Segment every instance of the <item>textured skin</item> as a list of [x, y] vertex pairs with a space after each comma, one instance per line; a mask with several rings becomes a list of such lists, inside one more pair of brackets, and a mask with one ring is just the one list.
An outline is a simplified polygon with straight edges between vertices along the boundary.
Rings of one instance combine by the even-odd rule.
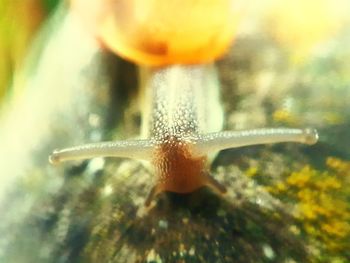
[[221, 129], [220, 116], [216, 116], [216, 124], [215, 121], [214, 112], [207, 112], [209, 100], [216, 100], [215, 96], [207, 97], [207, 89], [211, 89], [215, 88], [215, 74], [211, 66], [191, 67], [193, 66], [184, 67], [182, 66], [159, 69], [152, 75], [150, 86], [152, 90], [151, 94], [152, 98], [152, 109], [150, 123], [150, 132], [149, 136], [155, 145], [155, 152], [153, 161], [156, 171], [158, 183], [158, 191], [169, 191], [183, 193], [191, 192], [209, 183], [207, 172], [207, 160], [206, 156], [194, 156], [191, 148], [196, 142], [204, 131], [210, 130]]

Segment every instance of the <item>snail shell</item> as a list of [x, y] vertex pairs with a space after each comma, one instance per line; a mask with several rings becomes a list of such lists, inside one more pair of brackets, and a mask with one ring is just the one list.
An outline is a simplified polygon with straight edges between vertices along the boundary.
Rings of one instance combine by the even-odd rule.
[[230, 45], [236, 33], [238, 23], [242, 14], [241, 9], [235, 4], [239, 0], [175, 0], [171, 1], [157, 0], [71, 0], [71, 9], [83, 19], [90, 29], [104, 45], [114, 52], [127, 59], [139, 64], [157, 66], [173, 64], [193, 64], [210, 62], [223, 55]]

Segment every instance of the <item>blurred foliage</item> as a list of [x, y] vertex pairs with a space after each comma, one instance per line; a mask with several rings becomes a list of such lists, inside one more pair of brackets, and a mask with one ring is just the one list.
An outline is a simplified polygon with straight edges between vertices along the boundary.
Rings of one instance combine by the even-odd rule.
[[48, 13], [49, 13], [56, 7], [60, 0], [41, 0], [42, 3], [44, 7], [47, 12]]
[[[293, 214], [299, 223], [291, 228], [303, 238], [308, 241], [315, 258], [315, 262], [320, 259], [323, 262], [347, 262], [350, 257], [350, 206], [349, 202], [350, 190], [350, 161], [346, 161], [332, 157], [326, 159], [326, 170], [318, 170], [307, 164], [299, 170], [293, 172], [274, 184], [267, 187], [268, 191], [287, 203], [292, 205]], [[247, 175], [252, 175], [249, 170]]]
[[2, 0], [0, 4], [0, 74], [0, 102], [9, 90], [9, 88], [13, 80], [13, 73], [20, 68], [33, 38], [40, 25], [57, 4], [60, 0], [26, 0], [22, 1]]
[[310, 0], [306, 1], [302, 0], [277, 0], [272, 3], [271, 7], [267, 12], [267, 31], [283, 46], [289, 51], [291, 62], [296, 63], [303, 62], [310, 54], [321, 42], [334, 37], [344, 24], [345, 19], [348, 17], [346, 9], [348, 5], [347, 0], [338, 0], [334, 1], [328, 0]]

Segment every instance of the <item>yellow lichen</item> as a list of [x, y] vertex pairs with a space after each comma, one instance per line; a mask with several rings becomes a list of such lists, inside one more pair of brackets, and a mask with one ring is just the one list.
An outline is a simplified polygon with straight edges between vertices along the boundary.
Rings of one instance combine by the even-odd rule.
[[350, 173], [350, 162], [345, 162], [339, 159], [332, 157], [328, 157], [326, 161], [327, 166], [332, 169], [336, 171], [339, 175], [349, 175]]
[[280, 182], [276, 184], [276, 190], [280, 192], [283, 192], [287, 190], [287, 188], [285, 184], [281, 182]]
[[285, 109], [277, 109], [273, 114], [273, 120], [277, 122], [293, 125], [297, 125], [299, 122], [299, 121], [296, 115], [295, 115], [291, 112]]
[[256, 175], [257, 175], [258, 169], [257, 167], [253, 166], [252, 166], [248, 168], [245, 173], [247, 176], [252, 177]]
[[309, 166], [305, 166], [300, 172], [293, 172], [287, 179], [287, 183], [290, 185], [298, 187], [303, 187], [310, 179], [313, 174], [313, 172], [310, 168]]
[[315, 182], [315, 184], [318, 188], [322, 190], [331, 189], [338, 189], [342, 186], [341, 185], [340, 181], [333, 177], [329, 177], [327, 178], [323, 179], [325, 180]]
[[345, 222], [337, 221], [338, 220], [334, 220], [327, 223], [321, 225], [322, 230], [323, 230], [329, 234], [329, 235], [342, 238], [346, 236], [350, 231], [350, 227], [349, 223]]
[[336, 255], [340, 256], [346, 253], [350, 248], [350, 218], [350, 205], [348, 201], [350, 194], [349, 175], [350, 177], [350, 162], [333, 157], [327, 157], [326, 164], [328, 169], [323, 171], [315, 169], [309, 165], [304, 166], [298, 171], [291, 172], [290, 174], [273, 185], [269, 185], [267, 189], [269, 192], [292, 203], [295, 207], [293, 214], [299, 224], [300, 230], [306, 234], [306, 239], [308, 240], [320, 250], [322, 255], [327, 255], [330, 259]]

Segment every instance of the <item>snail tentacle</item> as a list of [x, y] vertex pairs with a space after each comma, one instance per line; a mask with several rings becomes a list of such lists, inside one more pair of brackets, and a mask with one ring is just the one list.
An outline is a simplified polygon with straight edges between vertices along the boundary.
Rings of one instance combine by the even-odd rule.
[[235, 148], [252, 145], [287, 142], [297, 142], [311, 145], [316, 143], [318, 139], [317, 130], [308, 128], [304, 129], [276, 128], [264, 128], [262, 129], [258, 129], [235, 131], [227, 131], [205, 134], [199, 137], [195, 146], [194, 147], [194, 152], [204, 154], [231, 148]]
[[99, 157], [114, 157], [131, 158], [145, 160], [150, 160], [152, 155], [153, 148], [153, 143], [149, 140], [126, 140], [124, 141], [117, 141], [94, 143], [88, 144], [67, 148], [54, 151], [49, 157], [49, 161], [53, 164], [57, 164], [64, 161], [74, 160], [78, 160], [94, 158]]

